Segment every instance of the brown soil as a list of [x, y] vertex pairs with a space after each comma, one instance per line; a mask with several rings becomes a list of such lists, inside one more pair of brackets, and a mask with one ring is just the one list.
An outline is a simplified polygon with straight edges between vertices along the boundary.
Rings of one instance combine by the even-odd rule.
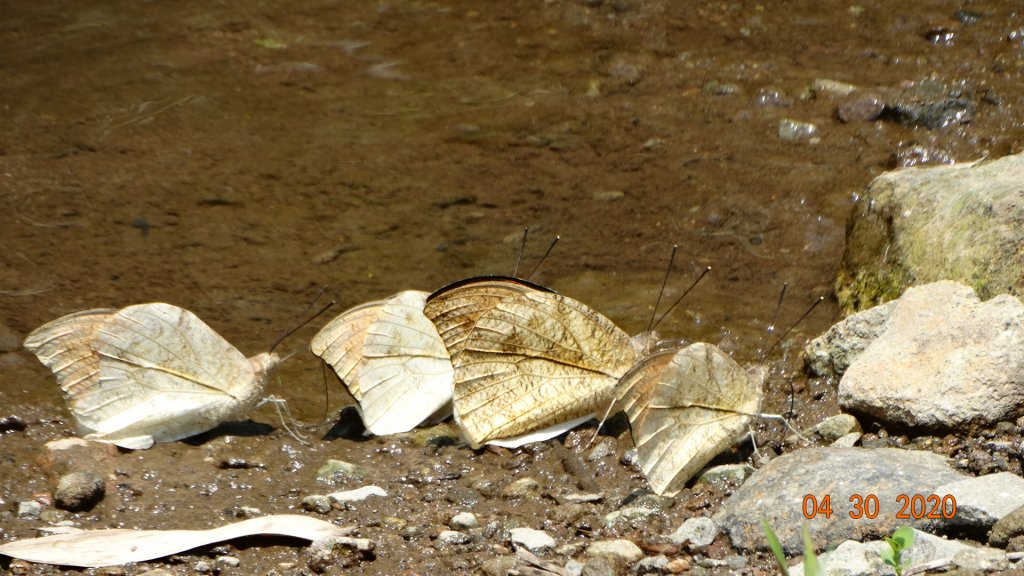
[[[0, 417], [14, 416], [26, 425], [0, 427], [0, 539], [29, 538], [41, 522], [14, 518], [15, 503], [51, 493], [50, 471], [37, 460], [46, 441], [72, 435], [72, 424], [51, 374], [18, 344], [32, 328], [71, 311], [152, 301], [168, 301], [192, 310], [248, 355], [257, 353], [294, 322], [324, 284], [343, 308], [410, 288], [431, 290], [468, 275], [512, 272], [523, 227], [531, 228], [527, 270], [555, 234], [562, 242], [533, 279], [595, 307], [632, 334], [646, 327], [671, 245], [682, 248], [667, 296], [676, 297], [707, 264], [715, 271], [659, 329], [664, 335], [717, 343], [747, 363], [759, 361], [772, 340], [766, 333], [782, 283], [791, 286], [778, 323], [796, 318], [817, 295], [829, 295], [843, 247], [844, 222], [865, 184], [882, 171], [929, 157], [968, 160], [1020, 151], [1024, 137], [1018, 111], [1024, 103], [1024, 15], [1009, 2], [974, 2], [955, 13], [949, 4], [906, 2], [831, 5], [751, 2], [665, 3], [634, 0], [517, 2], [141, 2], [100, 3], [6, 2], [0, 29], [0, 104]], [[268, 513], [295, 511], [302, 496], [373, 483], [392, 494], [329, 514], [379, 543], [375, 557], [328, 570], [348, 574], [471, 573], [481, 562], [508, 551], [499, 533], [462, 546], [440, 546], [432, 540], [456, 511], [471, 510], [487, 522], [544, 528], [563, 544], [619, 535], [648, 543], [716, 503], [724, 494], [705, 486], [686, 492], [659, 519], [607, 529], [599, 521], [645, 484], [619, 460], [630, 441], [622, 435], [613, 454], [580, 462], [572, 436], [524, 450], [471, 450], [462, 445], [418, 445], [410, 434], [386, 439], [328, 434], [346, 397], [333, 379], [327, 400], [322, 369], [306, 346], [322, 319], [284, 342], [282, 353], [291, 354], [270, 387], [319, 438], [304, 447], [282, 432], [271, 407], [253, 412], [249, 426], [223, 428], [198, 440], [109, 455], [108, 495], [92, 512], [69, 515], [79, 527], [202, 528], [222, 524], [247, 505]], [[933, 130], [882, 122], [840, 122], [835, 99], [807, 93], [812, 80], [829, 77], [883, 93], [926, 81], [952, 86], [978, 105], [970, 122]], [[801, 343], [834, 322], [837, 309], [829, 299], [774, 354], [766, 411], [782, 412], [795, 383], [799, 426], [836, 412], [834, 386], [799, 376]], [[257, 541], [238, 545], [239, 574], [290, 573], [281, 562], [304, 568], [297, 546]], [[316, 482], [315, 471], [329, 457], [361, 464], [368, 474], [330, 486]], [[576, 518], [558, 498], [581, 487], [593, 481], [606, 497]], [[815, 122], [815, 140], [783, 141], [776, 133], [781, 118]], [[501, 498], [501, 487], [522, 476], [540, 481], [538, 496]], [[126, 569], [131, 575], [160, 564], [175, 573], [193, 573], [195, 555]], [[420, 531], [404, 539], [391, 516]], [[247, 468], [222, 467], [234, 455], [254, 464]], [[31, 574], [60, 572], [37, 565]]]

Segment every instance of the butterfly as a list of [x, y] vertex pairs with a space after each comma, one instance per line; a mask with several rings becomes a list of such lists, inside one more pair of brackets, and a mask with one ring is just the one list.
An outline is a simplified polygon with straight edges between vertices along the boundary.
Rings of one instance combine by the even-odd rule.
[[369, 302], [347, 310], [335, 318], [316, 334], [310, 345], [312, 352], [331, 365], [354, 398], [367, 431], [377, 436], [408, 431], [430, 418], [445, 418], [451, 411], [453, 368], [449, 354], [433, 323], [424, 316], [424, 306], [428, 293], [409, 289], [382, 300]]
[[55, 375], [81, 434], [87, 439], [110, 443], [129, 449], [145, 449], [157, 442], [170, 442], [212, 429], [220, 423], [240, 416], [255, 406], [263, 397], [269, 373], [280, 361], [272, 351], [247, 358], [189, 310], [164, 303], [149, 303], [130, 306], [119, 310], [96, 309], [77, 312], [49, 322], [29, 334], [24, 343]]
[[757, 416], [763, 396], [762, 380], [756, 372], [745, 369], [715, 345], [696, 343], [683, 347], [664, 342], [656, 345], [654, 351], [639, 361], [617, 383], [613, 401], [606, 414], [624, 411], [629, 421], [633, 443], [637, 447], [638, 463], [651, 488], [658, 494], [675, 495], [691, 477], [721, 452], [736, 443], [748, 430], [752, 418]]
[[434, 322], [450, 354], [455, 368], [453, 394], [454, 417], [468, 443], [475, 449], [486, 443], [512, 447], [553, 437], [593, 417], [599, 408], [606, 405], [619, 378], [635, 363], [638, 351], [630, 337], [605, 317], [584, 304], [533, 283], [515, 278], [495, 276], [462, 280], [432, 293], [423, 311]]

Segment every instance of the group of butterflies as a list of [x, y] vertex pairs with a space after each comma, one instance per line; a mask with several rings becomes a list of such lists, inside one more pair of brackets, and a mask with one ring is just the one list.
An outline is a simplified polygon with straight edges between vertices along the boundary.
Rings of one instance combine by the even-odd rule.
[[[762, 379], [711, 344], [660, 341], [650, 332], [631, 338], [607, 318], [581, 302], [517, 277], [489, 276], [458, 281], [431, 294], [411, 290], [351, 308], [330, 321], [311, 341], [311, 350], [332, 367], [351, 393], [368, 432], [377, 435], [396, 434], [452, 415], [467, 443], [475, 449], [486, 443], [513, 447], [554, 437], [591, 418], [625, 411], [638, 452], [638, 462], [654, 492], [672, 495], [716, 455], [740, 439], [761, 407]], [[248, 359], [190, 311], [165, 303], [147, 303], [124, 308], [81, 311], [47, 323], [27, 336], [25, 346], [54, 372], [83, 437], [137, 450], [191, 436], [243, 415], [263, 399], [269, 373], [281, 359], [271, 351]]]

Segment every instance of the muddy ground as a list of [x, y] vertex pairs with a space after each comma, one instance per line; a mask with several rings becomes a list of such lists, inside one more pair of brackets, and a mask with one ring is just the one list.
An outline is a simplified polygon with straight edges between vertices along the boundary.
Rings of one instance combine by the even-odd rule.
[[[533, 279], [589, 304], [633, 334], [647, 325], [672, 244], [681, 249], [667, 295], [676, 297], [707, 264], [715, 271], [659, 328], [664, 335], [720, 344], [742, 362], [759, 362], [773, 339], [766, 333], [782, 283], [790, 283], [779, 324], [795, 319], [816, 296], [828, 296], [842, 253], [845, 220], [870, 179], [895, 166], [1006, 155], [1024, 149], [1024, 15], [1013, 2], [683, 3], [618, 0], [509, 2], [321, 2], [5, 2], [0, 23], [0, 116], [0, 423], [0, 540], [28, 537], [44, 522], [14, 518], [17, 501], [48, 500], [54, 470], [39, 460], [44, 442], [71, 435], [73, 427], [53, 377], [19, 345], [25, 334], [50, 319], [82, 309], [164, 300], [192, 310], [248, 355], [257, 353], [293, 324], [323, 285], [342, 309], [408, 288], [431, 290], [468, 275], [513, 272], [522, 228], [532, 230], [524, 267], [529, 270], [555, 234], [563, 240]], [[295, 511], [302, 496], [369, 484], [382, 485], [391, 496], [337, 510], [326, 516], [378, 542], [375, 556], [328, 568], [330, 574], [465, 574], [508, 549], [499, 533], [450, 547], [432, 540], [456, 511], [473, 510], [483, 521], [545, 529], [565, 544], [618, 535], [650, 543], [691, 515], [707, 514], [728, 490], [703, 486], [684, 492], [657, 520], [604, 528], [599, 521], [645, 485], [621, 460], [629, 435], [608, 439], [615, 449], [590, 461], [574, 435], [524, 450], [473, 450], [456, 443], [360, 437], [343, 388], [324, 373], [306, 346], [322, 318], [285, 341], [280, 352], [293, 355], [274, 378], [269, 392], [284, 397], [313, 440], [305, 447], [283, 432], [271, 407], [256, 410], [248, 423], [140, 452], [112, 451], [98, 461], [109, 469], [108, 496], [89, 513], [53, 513], [82, 527], [201, 528], [221, 524], [249, 506], [267, 513]], [[971, 102], [971, 114], [945, 127], [908, 126], [891, 120], [841, 122], [835, 110], [844, 101], [808, 89], [818, 79], [837, 79], [883, 95], [928, 86]], [[797, 350], [837, 318], [830, 297], [773, 354], [765, 411], [782, 412], [794, 387], [799, 426], [836, 412], [834, 383], [805, 380]], [[308, 568], [292, 543], [256, 540], [228, 548], [242, 563], [223, 574], [297, 573]], [[315, 471], [329, 458], [363, 465], [365, 477], [318, 482]], [[582, 487], [602, 490], [604, 499], [577, 516], [558, 502]], [[131, 575], [159, 565], [178, 575], [193, 573], [201, 552], [123, 570]], [[778, 125], [785, 118], [815, 123], [815, 134], [792, 141], [779, 138]], [[523, 476], [539, 480], [537, 494], [502, 497], [503, 486]], [[747, 572], [769, 570], [768, 558], [753, 555]], [[777, 429], [763, 424], [758, 432], [769, 450]], [[708, 555], [733, 554], [721, 539]], [[31, 574], [79, 572], [32, 566]], [[745, 461], [749, 445], [723, 459]]]

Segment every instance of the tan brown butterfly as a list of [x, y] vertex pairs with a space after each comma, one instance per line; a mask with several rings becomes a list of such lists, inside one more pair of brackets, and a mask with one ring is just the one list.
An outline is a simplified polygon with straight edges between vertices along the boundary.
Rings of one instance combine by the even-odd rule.
[[697, 342], [685, 347], [665, 346], [644, 358], [626, 373], [616, 386], [615, 400], [608, 412], [624, 411], [629, 420], [633, 442], [637, 449], [639, 464], [652, 490], [659, 494], [675, 495], [689, 479], [717, 455], [737, 442], [749, 429], [750, 422], [758, 413], [763, 394], [761, 375], [743, 368], [716, 346]]
[[86, 438], [133, 449], [149, 448], [154, 442], [169, 442], [207, 431], [222, 422], [243, 415], [263, 398], [269, 372], [280, 361], [275, 353], [263, 353], [248, 359], [200, 319], [187, 310], [166, 303], [150, 303], [131, 306], [119, 310], [101, 309], [82, 311], [54, 320], [33, 331], [25, 340], [25, 347], [37, 355], [41, 362], [54, 372], [81, 433]]
[[331, 365], [356, 400], [359, 412], [368, 431], [376, 435], [385, 435], [408, 431], [429, 419], [447, 416], [451, 411], [453, 369], [449, 354], [433, 323], [424, 316], [424, 308], [427, 292], [409, 290], [401, 292], [386, 299], [362, 304], [344, 312], [327, 324], [311, 341], [311, 351]]
[[582, 303], [532, 283], [515, 278], [495, 276], [462, 280], [439, 290], [429, 297], [424, 312], [433, 320], [450, 353], [455, 370], [453, 403], [455, 418], [468, 442], [474, 447], [487, 443], [512, 447], [553, 437], [594, 416], [610, 399], [615, 383], [635, 363], [638, 353], [629, 336], [602, 315]]

